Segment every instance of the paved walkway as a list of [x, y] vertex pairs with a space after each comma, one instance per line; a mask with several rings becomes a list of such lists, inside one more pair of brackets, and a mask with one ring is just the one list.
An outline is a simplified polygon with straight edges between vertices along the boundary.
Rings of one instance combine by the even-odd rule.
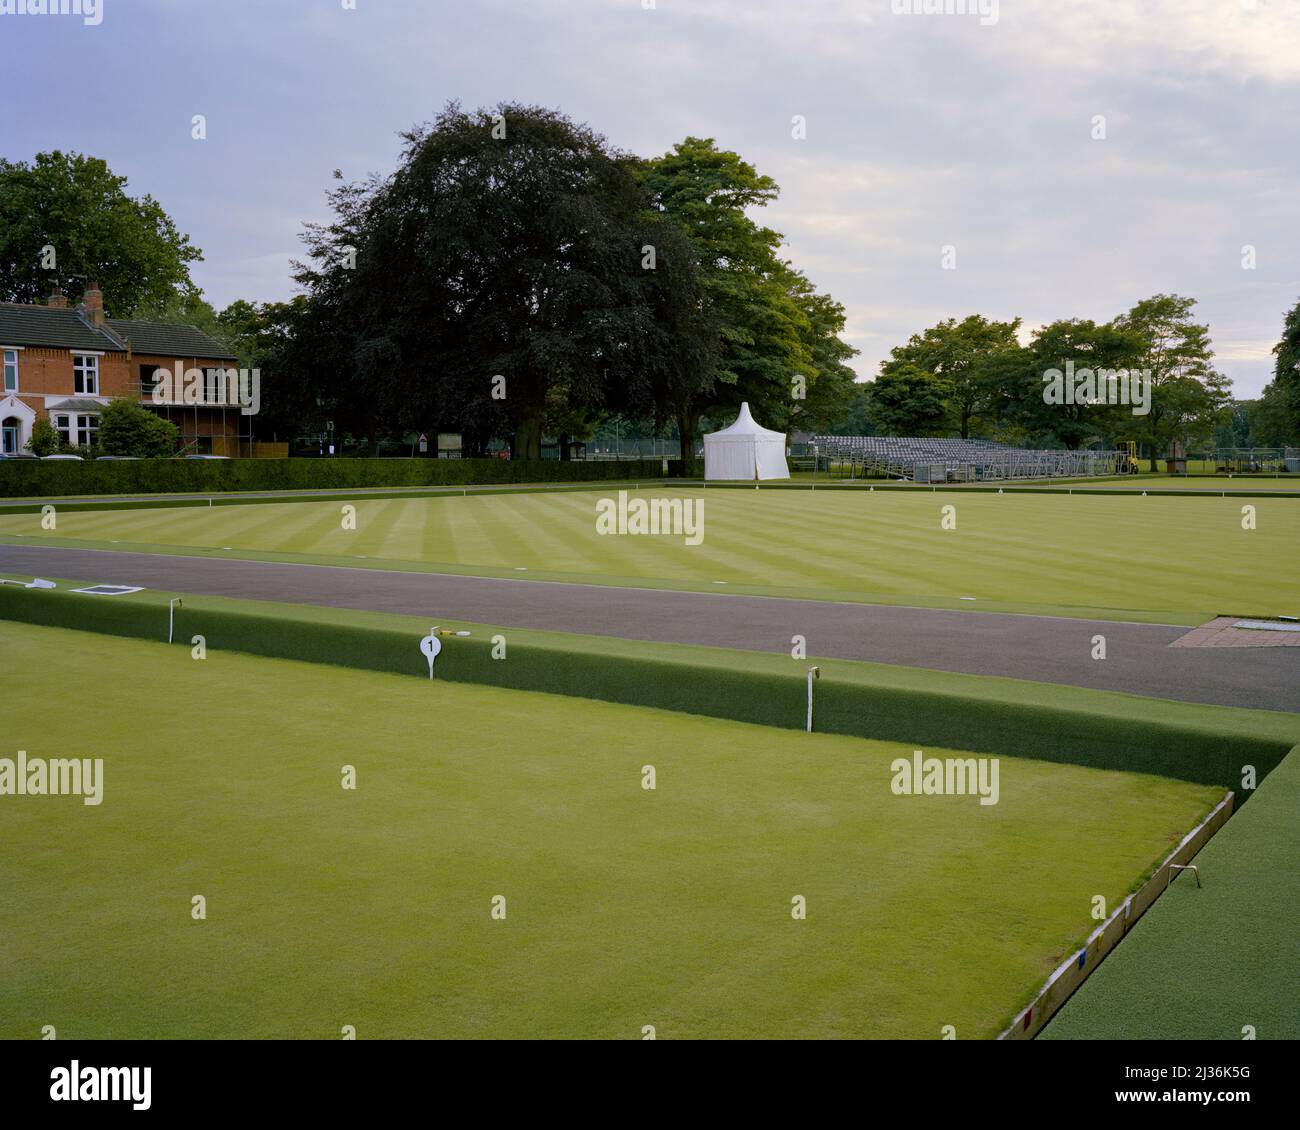
[[[0, 571], [146, 586], [192, 593], [424, 615], [506, 626], [775, 652], [789, 651], [793, 634], [806, 636], [808, 654], [1083, 686], [1186, 701], [1300, 712], [1300, 647], [1202, 648], [1169, 646], [1188, 633], [1184, 627], [1044, 617], [457, 576], [31, 546], [0, 546]], [[1106, 636], [1107, 659], [1091, 659], [1095, 635]]]

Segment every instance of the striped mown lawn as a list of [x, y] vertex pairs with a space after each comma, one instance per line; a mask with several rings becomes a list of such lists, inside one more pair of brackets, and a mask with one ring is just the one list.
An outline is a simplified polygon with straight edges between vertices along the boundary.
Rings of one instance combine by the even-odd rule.
[[[1001, 757], [997, 805], [969, 796], [895, 796], [890, 762], [913, 748], [575, 699], [222, 653], [195, 661], [187, 648], [0, 621], [0, 674], [5, 690], [3, 758], [103, 758], [103, 802], [89, 807], [73, 796], [0, 796], [0, 948], [0, 1038], [33, 1038], [53, 1024], [60, 1038], [336, 1038], [349, 1023], [360, 1037], [640, 1037], [646, 1024], [670, 1037], [937, 1037], [948, 1024], [964, 1039], [993, 1037], [1092, 928], [1092, 899], [1120, 900], [1215, 803], [1222, 789], [1143, 775]], [[71, 709], [67, 688], [106, 688]], [[356, 789], [342, 789], [344, 766], [356, 768]], [[793, 897], [806, 899], [806, 919], [792, 917]], [[505, 919], [491, 917], [496, 895], [505, 896]], [[204, 897], [206, 918], [193, 918], [193, 897]], [[655, 767], [655, 789], [642, 788], [647, 764]]]
[[[56, 531], [42, 530], [39, 514], [0, 515], [0, 535], [22, 543], [219, 552], [238, 556], [289, 555], [298, 560], [592, 582], [754, 592], [824, 598], [1198, 623], [1217, 613], [1263, 615], [1300, 614], [1300, 499], [1252, 498], [1256, 529], [1243, 530], [1240, 499], [933, 493], [646, 489], [630, 498], [670, 495], [704, 504], [703, 544], [687, 545], [683, 536], [600, 536], [595, 525], [599, 491], [356, 501], [356, 529], [345, 529], [340, 501], [58, 513]], [[943, 507], [954, 507], [956, 529], [941, 528]]]

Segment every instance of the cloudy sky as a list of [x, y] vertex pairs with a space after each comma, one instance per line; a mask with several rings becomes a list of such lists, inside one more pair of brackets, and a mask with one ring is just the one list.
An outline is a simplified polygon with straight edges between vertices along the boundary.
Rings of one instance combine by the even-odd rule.
[[[211, 302], [282, 299], [295, 291], [288, 272], [303, 221], [325, 219], [324, 194], [336, 166], [350, 178], [394, 168], [399, 133], [456, 98], [469, 108], [509, 100], [553, 105], [634, 153], [657, 155], [688, 134], [712, 137], [776, 179], [783, 194], [762, 218], [786, 236], [788, 258], [846, 306], [858, 373], [869, 378], [893, 345], [942, 318], [977, 313], [1038, 324], [1064, 317], [1107, 319], [1158, 291], [1194, 296], [1238, 396], [1256, 396], [1267, 379], [1284, 312], [1300, 298], [1300, 0], [1000, 0], [947, 0], [948, 14], [910, 14], [945, 0], [122, 0], [104, 0], [97, 26], [75, 15], [6, 14], [26, 0], [0, 0], [0, 156], [20, 160], [54, 147], [102, 156], [136, 194], [152, 193], [206, 254], [193, 273]], [[191, 139], [193, 115], [207, 117], [207, 140]], [[955, 247], [956, 270], [942, 269], [943, 247]], [[806, 121], [806, 138], [792, 137], [796, 114]], [[1255, 269], [1242, 268], [1245, 247], [1255, 248]]]

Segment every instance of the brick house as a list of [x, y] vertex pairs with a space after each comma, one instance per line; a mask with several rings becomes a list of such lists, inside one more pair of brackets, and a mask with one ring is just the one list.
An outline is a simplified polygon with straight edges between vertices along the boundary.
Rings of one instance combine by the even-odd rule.
[[[220, 372], [238, 363], [226, 346], [194, 327], [106, 317], [100, 288], [91, 282], [80, 305], [73, 309], [57, 287], [44, 306], [0, 302], [0, 360], [4, 364], [0, 392], [0, 449], [5, 455], [23, 452], [37, 418], [49, 418], [66, 442], [81, 446], [94, 442], [102, 409], [112, 398], [130, 398], [173, 421], [180, 429], [182, 454], [247, 455], [252, 443], [241, 433], [249, 417], [241, 417], [237, 387], [220, 379]], [[154, 395], [158, 369], [174, 374], [198, 369], [204, 377], [187, 388], [179, 378], [167, 382], [165, 396]]]

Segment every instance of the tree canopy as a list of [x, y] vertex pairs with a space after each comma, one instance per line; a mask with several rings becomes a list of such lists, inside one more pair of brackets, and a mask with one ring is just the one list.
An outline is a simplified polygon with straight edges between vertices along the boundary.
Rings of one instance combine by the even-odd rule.
[[203, 257], [152, 196], [134, 197], [127, 194], [127, 178], [114, 175], [105, 161], [75, 153], [38, 153], [31, 163], [0, 160], [0, 300], [24, 303], [42, 303], [57, 283], [76, 301], [90, 281], [99, 281], [115, 316], [130, 317], [148, 303], [162, 304], [194, 288], [188, 265]]

